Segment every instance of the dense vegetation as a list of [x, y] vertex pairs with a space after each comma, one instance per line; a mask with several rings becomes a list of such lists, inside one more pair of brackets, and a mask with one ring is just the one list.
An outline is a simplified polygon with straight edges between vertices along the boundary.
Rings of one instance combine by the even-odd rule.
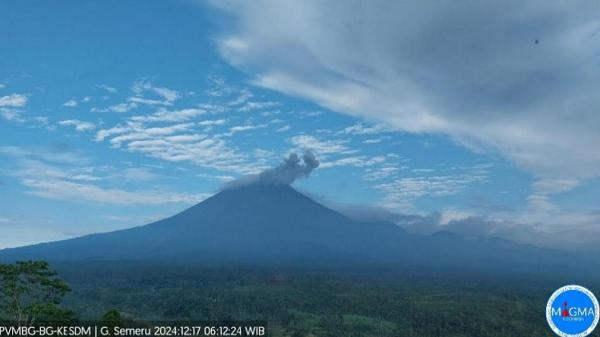
[[52, 270], [47, 262], [41, 261], [22, 261], [12, 264], [0, 264], [0, 320], [12, 322], [21, 325], [45, 324], [49, 322], [58, 323], [67, 323], [74, 320], [73, 312], [60, 307], [61, 301], [70, 290], [69, 286], [57, 276], [56, 272]]
[[[417, 271], [386, 272], [378, 271], [291, 271], [241, 268], [227, 269], [175, 266], [166, 267], [131, 265], [60, 266], [60, 272], [72, 286], [73, 290], [64, 303], [83, 319], [95, 319], [114, 307], [128, 320], [268, 320], [270, 336], [438, 336], [451, 337], [466, 336], [531, 337], [552, 335], [545, 321], [545, 304], [550, 293], [566, 282], [559, 280], [536, 280], [531, 276], [515, 276], [481, 275], [474, 273], [444, 271], [434, 274]], [[588, 284], [591, 289], [599, 289], [597, 284]], [[600, 336], [598, 330], [591, 336]]]

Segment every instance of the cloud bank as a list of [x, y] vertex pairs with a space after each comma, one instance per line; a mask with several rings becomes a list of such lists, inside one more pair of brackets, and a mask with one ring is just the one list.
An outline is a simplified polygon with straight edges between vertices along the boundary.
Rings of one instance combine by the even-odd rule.
[[453, 2], [357, 1], [295, 1], [263, 0], [258, 2], [232, 1], [213, 3], [233, 19], [234, 24], [218, 38], [218, 47], [222, 56], [232, 64], [252, 74], [257, 85], [309, 99], [331, 110], [379, 121], [393, 129], [410, 132], [446, 134], [456, 141], [477, 151], [497, 151], [539, 180], [531, 193], [538, 197], [563, 192], [542, 187], [566, 181], [571, 182], [565, 188], [573, 188], [584, 180], [600, 176], [600, 153], [594, 148], [599, 144], [600, 100], [597, 89], [600, 85], [600, 63], [596, 60], [600, 49], [600, 2], [583, 0], [575, 6], [567, 1], [471, 1]]
[[533, 226], [518, 222], [495, 219], [483, 216], [476, 216], [465, 214], [454, 214], [450, 210], [422, 215], [423, 214], [413, 214], [399, 213], [375, 206], [352, 205], [331, 203], [325, 200], [325, 204], [354, 220], [364, 222], [378, 222], [382, 221], [394, 223], [408, 231], [424, 235], [432, 235], [442, 232], [451, 233], [469, 239], [483, 239], [496, 238], [524, 244], [553, 249], [586, 252], [596, 252], [600, 250], [597, 243], [600, 238], [600, 230], [596, 225], [600, 219], [598, 214], [588, 216], [587, 222], [590, 226], [578, 228], [572, 228], [567, 225], [549, 232], [545, 226]]

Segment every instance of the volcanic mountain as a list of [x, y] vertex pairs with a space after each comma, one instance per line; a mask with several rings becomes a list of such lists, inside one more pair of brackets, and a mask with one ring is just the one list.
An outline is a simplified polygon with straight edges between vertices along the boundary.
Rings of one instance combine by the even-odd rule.
[[258, 183], [224, 190], [196, 205], [173, 216], [144, 226], [107, 233], [95, 234], [72, 239], [0, 251], [0, 261], [10, 261], [28, 259], [41, 259], [49, 261], [139, 261], [229, 265], [276, 265], [293, 266], [297, 265], [322, 266], [470, 266], [478, 268], [531, 268], [540, 269], [565, 261], [565, 257], [555, 252], [495, 239], [468, 239], [448, 233], [440, 233], [428, 236], [407, 232], [395, 224], [386, 222], [363, 223], [354, 221], [343, 215], [318, 203], [287, 185], [274, 185]]

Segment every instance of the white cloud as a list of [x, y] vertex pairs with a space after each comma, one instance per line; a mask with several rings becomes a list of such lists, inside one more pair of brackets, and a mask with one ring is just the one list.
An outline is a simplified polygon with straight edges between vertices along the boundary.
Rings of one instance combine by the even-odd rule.
[[231, 136], [237, 133], [247, 131], [265, 128], [268, 124], [261, 124], [257, 125], [249, 124], [245, 124], [247, 125], [243, 125], [235, 126], [230, 128], [228, 133], [224, 134], [227, 136]]
[[[207, 76], [208, 88], [205, 92], [208, 96], [217, 97], [222, 97], [230, 95], [238, 90], [228, 85], [223, 77], [215, 76]], [[246, 101], [249, 97], [245, 98], [239, 99], [234, 100], [233, 102], [237, 102], [238, 105]], [[248, 95], [242, 95], [239, 97], [244, 97]]]
[[149, 181], [158, 179], [160, 176], [152, 172], [150, 169], [142, 167], [136, 167], [132, 168], [128, 168], [121, 170], [121, 174], [126, 180], [137, 181]]
[[363, 156], [356, 156], [352, 157], [346, 157], [334, 160], [328, 161], [323, 161], [319, 167], [322, 168], [330, 168], [340, 166], [363, 167], [373, 166], [374, 165], [384, 163], [386, 160], [385, 156], [375, 156], [370, 158]]
[[45, 116], [33, 116], [35, 117], [31, 117], [30, 119], [33, 124], [36, 124], [49, 130], [54, 130], [55, 128], [55, 126], [53, 125], [49, 125], [50, 121], [49, 117]]
[[106, 91], [111, 94], [117, 93], [118, 91], [116, 88], [106, 85], [99, 84], [101, 85], [97, 85], [97, 87], [102, 89]]
[[346, 146], [344, 141], [334, 140], [322, 140], [310, 135], [299, 135], [291, 138], [290, 141], [293, 145], [300, 148], [300, 149], [313, 151], [318, 154], [333, 154], [343, 152], [349, 150]]
[[50, 118], [49, 118], [46, 116], [35, 116], [37, 117], [32, 117], [31, 120], [36, 123], [43, 125], [48, 125], [49, 122], [50, 124]]
[[355, 0], [341, 2], [264, 0], [250, 3], [242, 1], [212, 2], [232, 16], [234, 22], [219, 41], [219, 51], [231, 64], [245, 70], [251, 69], [258, 85], [296, 96], [304, 97], [332, 110], [381, 122], [392, 129], [417, 133], [435, 133], [447, 135], [471, 148], [498, 151], [540, 179], [580, 181], [600, 176], [600, 153], [595, 146], [599, 144], [600, 102], [597, 89], [600, 84], [600, 71], [597, 60], [599, 46], [596, 42], [600, 26], [596, 13], [600, 10], [600, 3], [589, 0], [574, 7], [565, 2], [532, 1], [435, 3], [405, 2], [366, 2]]
[[137, 220], [138, 219], [126, 216], [110, 215], [105, 215], [104, 217], [109, 220], [113, 221], [122, 222], [133, 222]]
[[57, 151], [50, 148], [27, 148], [15, 146], [0, 146], [0, 155], [10, 156], [16, 158], [31, 158], [42, 159], [49, 162], [67, 164], [80, 165], [88, 163], [89, 159], [83, 154], [77, 151]]
[[379, 124], [368, 126], [362, 123], [357, 123], [342, 130], [342, 133], [357, 135], [369, 135], [378, 134], [383, 132], [390, 131], [384, 126]]
[[151, 139], [155, 137], [162, 137], [171, 135], [177, 132], [187, 131], [191, 129], [194, 123], [183, 123], [160, 127], [153, 127], [147, 128], [141, 124], [129, 123], [128, 128], [114, 128], [106, 130], [100, 130], [96, 136], [96, 140], [102, 140], [107, 134], [116, 133], [124, 133], [113, 138], [110, 141], [113, 146], [118, 147], [124, 142], [139, 140]]
[[216, 180], [222, 183], [226, 183], [235, 180], [235, 177], [227, 175], [219, 175], [201, 174], [197, 174], [197, 177], [213, 180]]
[[155, 113], [151, 115], [139, 116], [134, 116], [129, 119], [137, 122], [181, 122], [190, 120], [195, 118], [206, 113], [206, 110], [197, 108], [193, 108], [191, 109], [184, 109], [171, 111], [169, 110], [162, 109]]
[[194, 134], [177, 134], [179, 135], [169, 136], [165, 137], [164, 139], [171, 142], [176, 143], [187, 143], [201, 140], [206, 138], [206, 135]]
[[155, 105], [169, 105], [171, 104], [166, 104], [165, 101], [156, 99], [149, 99], [135, 96], [133, 97], [128, 98], [128, 101], [133, 103], [136, 104]]
[[76, 100], [72, 99], [69, 99], [71, 100], [66, 101], [63, 105], [67, 107], [75, 107], [79, 104], [78, 103]]
[[151, 139], [139, 140], [130, 141], [126, 146], [129, 151], [145, 154], [151, 157], [173, 162], [187, 161], [204, 167], [217, 169], [223, 171], [234, 172], [242, 174], [254, 173], [261, 169], [250, 163], [248, 163], [243, 156], [233, 149], [231, 149], [222, 139], [204, 137], [200, 139], [193, 139], [183, 142], [167, 137], [158, 136]]
[[110, 112], [125, 113], [130, 111], [138, 107], [137, 103], [131, 102], [127, 102], [125, 103], [121, 103], [110, 106], [107, 108], [92, 108], [91, 111], [94, 112]]
[[383, 140], [380, 138], [376, 138], [372, 139], [367, 139], [363, 141], [363, 144], [377, 144], [381, 142]]
[[[1, 170], [0, 174], [15, 177], [27, 188], [26, 193], [40, 197], [51, 199], [74, 201], [78, 202], [83, 201], [124, 205], [145, 204], [154, 205], [168, 203], [182, 203], [189, 204], [198, 202], [205, 198], [207, 194], [189, 194], [158, 190], [129, 191], [124, 189], [103, 187], [96, 183], [91, 183], [112, 178], [108, 177], [100, 177], [93, 174], [97, 170], [102, 168], [76, 166], [68, 165], [59, 166], [46, 163], [36, 159], [23, 159], [22, 156], [32, 154], [25, 149], [15, 147], [3, 148], [2, 152], [17, 158], [18, 169], [9, 170], [5, 169]], [[157, 178], [151, 172], [142, 168], [128, 168], [117, 176], [113, 176], [112, 179], [147, 180]]]
[[71, 126], [75, 127], [75, 130], [79, 132], [83, 132], [90, 131], [96, 128], [95, 124], [89, 122], [73, 119], [69, 120], [64, 120], [59, 122], [59, 125], [64, 126]]
[[0, 108], [0, 116], [9, 121], [18, 122], [24, 122], [25, 120], [21, 115], [20, 111], [12, 109]]
[[122, 103], [111, 106], [108, 109], [108, 111], [120, 113], [123, 113], [128, 112], [138, 107], [136, 106], [139, 106], [135, 103], [128, 102], [130, 103]]
[[528, 207], [532, 210], [536, 212], [547, 212], [557, 210], [557, 206], [553, 204], [548, 196], [544, 195], [533, 194], [527, 197]]
[[120, 134], [128, 132], [133, 130], [133, 128], [128, 126], [121, 126], [120, 125], [107, 129], [102, 129], [97, 132], [95, 137], [95, 141], [102, 141], [106, 138], [111, 136]]
[[275, 153], [272, 151], [267, 150], [258, 148], [253, 151], [256, 157], [262, 159], [267, 158], [271, 158], [275, 156]]
[[32, 178], [22, 179], [22, 184], [30, 189], [26, 193], [40, 197], [59, 200], [80, 201], [86, 201], [110, 204], [131, 205], [141, 204], [154, 205], [169, 203], [177, 203], [192, 204], [200, 201], [208, 196], [201, 194], [195, 195], [190, 195], [179, 193], [156, 191], [130, 191], [113, 188], [103, 188], [99, 186], [91, 184], [81, 183], [58, 179], [54, 180], [45, 180]]
[[76, 175], [79, 172], [71, 172], [67, 170], [60, 169], [59, 167], [41, 161], [37, 159], [19, 158], [18, 160], [19, 170], [10, 170], [6, 169], [0, 172], [8, 176], [12, 176], [22, 178], [30, 178], [36, 177], [42, 179], [66, 179]]
[[265, 167], [262, 163], [251, 162], [234, 148], [230, 147], [223, 139], [205, 134], [193, 132], [196, 123], [182, 123], [159, 127], [147, 127], [138, 122], [128, 122], [124, 125], [118, 125], [112, 128], [99, 130], [95, 137], [95, 141], [104, 141], [108, 139], [112, 146], [118, 148], [124, 148], [131, 152], [140, 153], [150, 157], [173, 162], [187, 161], [203, 167], [212, 168], [224, 171], [245, 174], [255, 173]]
[[385, 199], [387, 204], [391, 206], [398, 205], [404, 207], [415, 199], [423, 197], [443, 197], [457, 194], [463, 191], [469, 185], [475, 183], [481, 183], [487, 181], [487, 175], [483, 172], [475, 172], [471, 173], [466, 173], [446, 175], [426, 176], [396, 178], [389, 182], [385, 182], [375, 186], [385, 193]]
[[23, 107], [27, 104], [28, 100], [27, 96], [20, 94], [9, 94], [11, 95], [1, 96], [0, 99], [0, 116], [8, 121], [16, 122], [20, 123], [25, 122], [25, 119], [22, 115], [22, 110], [18, 109]]
[[288, 124], [285, 125], [277, 129], [276, 128], [276, 132], [283, 132], [287, 131], [291, 129], [291, 126]]
[[15, 158], [16, 168], [6, 169], [0, 170], [0, 174], [21, 179], [64, 180], [79, 182], [89, 182], [105, 180], [110, 177], [107, 175], [100, 175], [97, 173], [105, 173], [111, 170], [103, 167], [88, 166], [86, 159], [79, 162], [68, 160], [49, 160], [48, 156], [35, 154], [24, 149], [19, 148], [18, 152], [14, 154], [8, 154]]
[[560, 208], [552, 202], [551, 195], [557, 194], [571, 190], [580, 185], [581, 182], [575, 179], [565, 179], [548, 178], [544, 179], [540, 179], [534, 182], [532, 188], [532, 194], [527, 197], [527, 205], [529, 209], [534, 212], [543, 212], [548, 213], [552, 211], [558, 211]]
[[[159, 87], [155, 86], [150, 82], [146, 80], [139, 80], [134, 83], [132, 87], [132, 91], [134, 92], [135, 96], [129, 98], [129, 101], [136, 103], [152, 105], [172, 105], [174, 101], [180, 98], [180, 94], [176, 91], [165, 87]], [[159, 100], [153, 99], [144, 98], [143, 95], [147, 92], [152, 93], [160, 98]]]
[[218, 119], [216, 120], [206, 120], [199, 122], [198, 123], [199, 126], [217, 126], [225, 124], [228, 121], [225, 119]]
[[27, 96], [20, 94], [13, 94], [9, 95], [0, 97], [0, 107], [10, 107], [14, 108], [23, 107], [27, 104], [28, 99]]
[[257, 110], [261, 110], [279, 106], [281, 104], [278, 102], [269, 101], [263, 102], [255, 102], [247, 101], [249, 102], [245, 102], [243, 106], [238, 109], [238, 111], [243, 112], [248, 112]]
[[373, 168], [367, 168], [365, 173], [363, 179], [367, 181], [375, 181], [380, 180], [396, 175], [402, 168], [395, 165], [389, 164], [382, 165], [384, 166]]
[[543, 195], [554, 194], [563, 192], [568, 191], [579, 185], [578, 181], [574, 179], [542, 179], [537, 181], [533, 184], [533, 188], [535, 192]]
[[323, 114], [323, 111], [303, 111], [298, 114], [303, 118], [314, 117], [319, 116]]
[[245, 88], [241, 90], [240, 91], [238, 95], [233, 101], [229, 102], [229, 105], [236, 106], [246, 103], [249, 99], [253, 97], [253, 94], [246, 88]]
[[448, 225], [450, 222], [455, 221], [459, 221], [467, 219], [473, 216], [474, 215], [469, 212], [464, 210], [452, 209], [446, 209], [441, 212], [440, 217], [439, 224], [442, 225]]

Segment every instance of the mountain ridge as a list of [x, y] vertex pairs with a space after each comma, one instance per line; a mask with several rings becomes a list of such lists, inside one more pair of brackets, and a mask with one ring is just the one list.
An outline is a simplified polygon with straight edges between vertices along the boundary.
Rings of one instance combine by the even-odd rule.
[[448, 233], [427, 236], [409, 232], [390, 222], [358, 222], [315, 201], [287, 185], [252, 184], [220, 191], [206, 200], [170, 217], [142, 226], [105, 233], [93, 234], [71, 239], [23, 247], [0, 250], [0, 260], [41, 259], [52, 261], [120, 261], [131, 260], [167, 263], [174, 261], [193, 263], [227, 265], [290, 265], [355, 266], [424, 266], [428, 267], [469, 266], [476, 268], [506, 270], [511, 269], [538, 270], [568, 261], [562, 253], [505, 241], [499, 242], [490, 239], [470, 240]]

